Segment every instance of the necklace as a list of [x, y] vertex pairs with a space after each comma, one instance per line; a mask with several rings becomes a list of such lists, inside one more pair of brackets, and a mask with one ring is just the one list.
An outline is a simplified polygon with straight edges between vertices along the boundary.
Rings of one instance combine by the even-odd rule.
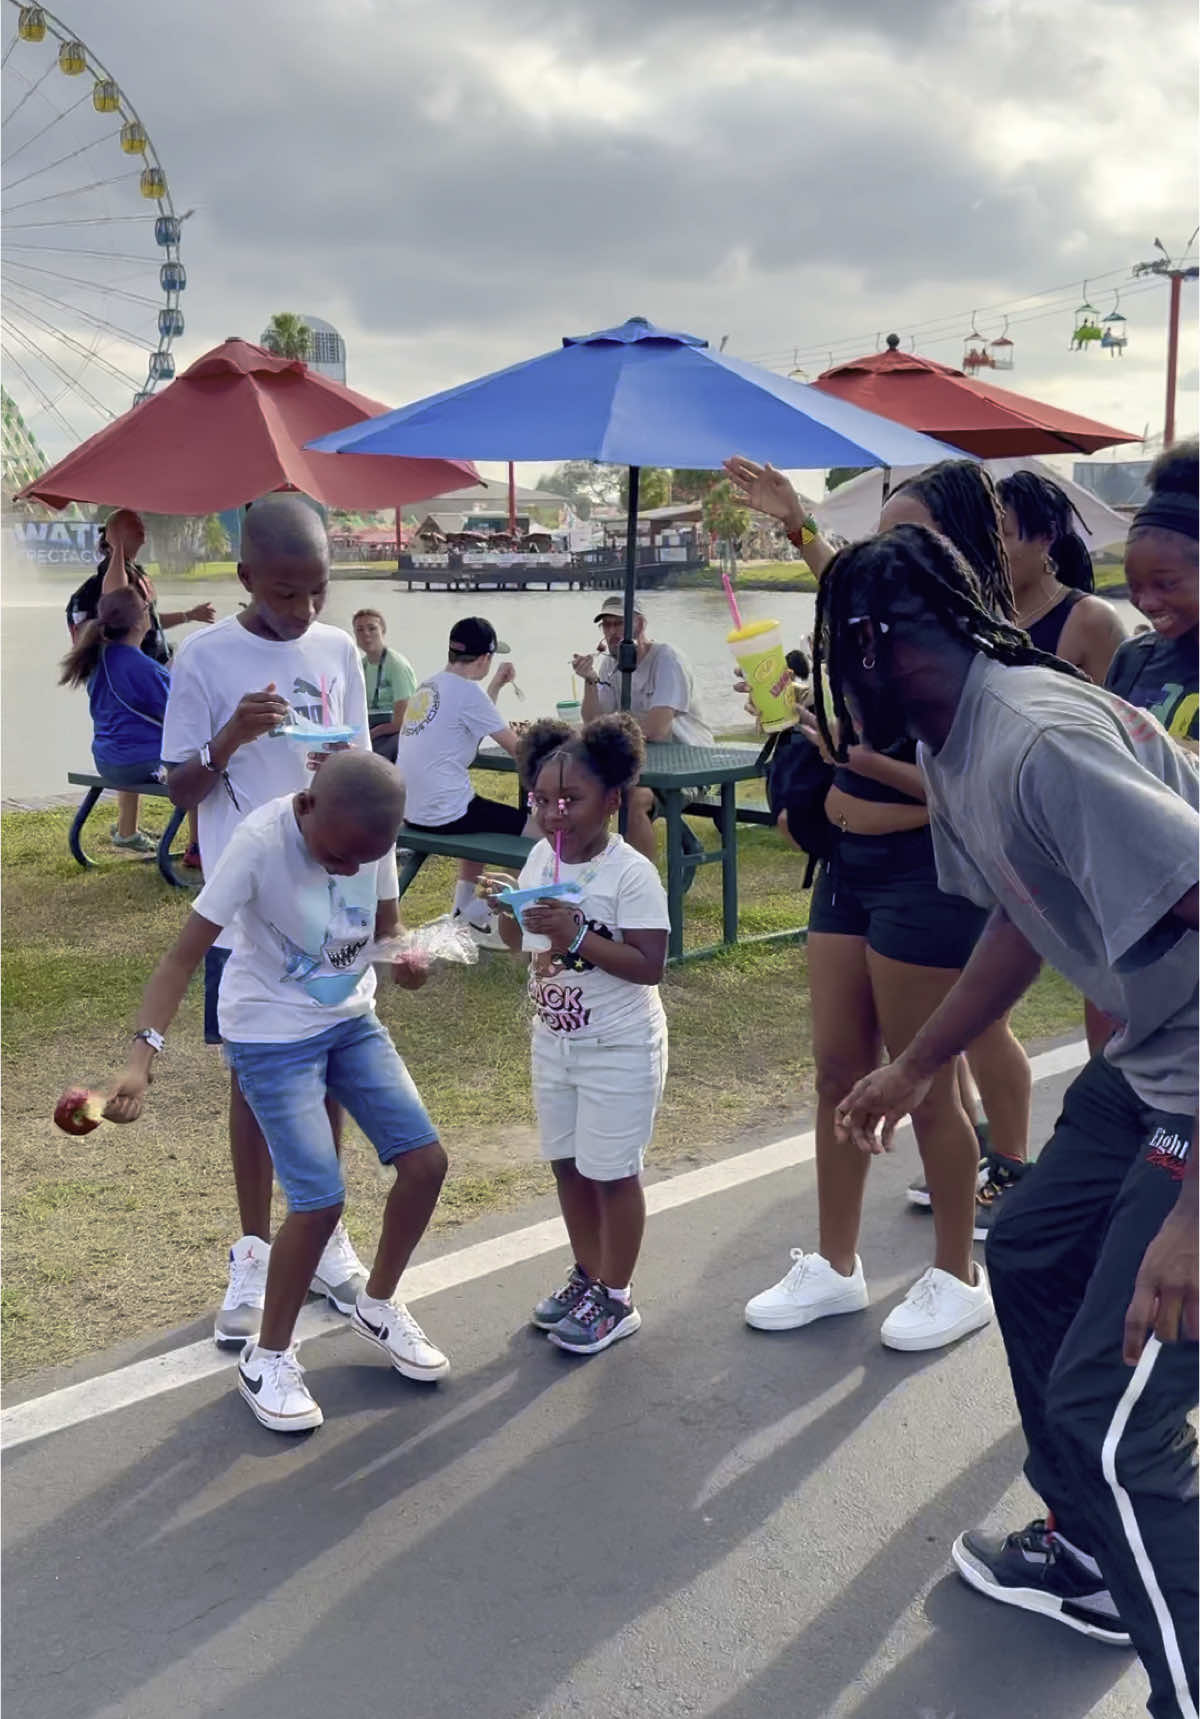
[[1066, 590], [1055, 579], [1050, 596], [1030, 613], [1019, 613], [1016, 619], [1016, 625], [1022, 630], [1028, 632], [1029, 628], [1038, 622], [1062, 600]]
[[[576, 883], [582, 895], [594, 879], [603, 863], [613, 848], [616, 838], [610, 835], [601, 851], [588, 863], [580, 876], [570, 881]], [[553, 853], [546, 862], [541, 883], [552, 883], [554, 870]]]

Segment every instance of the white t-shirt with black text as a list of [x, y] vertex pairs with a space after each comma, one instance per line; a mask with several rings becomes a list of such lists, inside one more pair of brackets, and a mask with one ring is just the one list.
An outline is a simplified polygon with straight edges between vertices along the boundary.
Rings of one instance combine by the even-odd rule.
[[[324, 676], [330, 725], [355, 727], [354, 745], [369, 749], [365, 684], [357, 648], [349, 636], [337, 628], [315, 621], [298, 640], [272, 641], [248, 631], [234, 616], [184, 638], [174, 660], [162, 739], [162, 757], [167, 764], [182, 763], [197, 755], [229, 720], [243, 696], [272, 684], [296, 713], [322, 723], [321, 683]], [[209, 876], [246, 813], [283, 795], [304, 790], [311, 780], [306, 761], [310, 747], [291, 740], [264, 736], [237, 749], [226, 771], [229, 787], [220, 779], [198, 806], [198, 836], [204, 873]]]
[[399, 897], [395, 850], [349, 877], [334, 876], [312, 859], [297, 821], [292, 795], [284, 795], [250, 812], [242, 821], [193, 904], [196, 914], [231, 931], [232, 952], [221, 979], [218, 1014], [222, 1038], [231, 1042], [284, 1043], [313, 1037], [339, 1022], [371, 1011], [377, 980], [367, 951], [373, 942], [377, 903]]
[[406, 822], [437, 827], [454, 822], [464, 815], [474, 795], [468, 773], [482, 739], [505, 730], [509, 724], [479, 683], [445, 669], [423, 682], [409, 700], [398, 744], [397, 768], [406, 786]]
[[[574, 1039], [605, 1039], [613, 1043], [641, 1044], [665, 1027], [665, 1016], [658, 987], [635, 984], [596, 968], [580, 955], [560, 955], [550, 952], [531, 955], [528, 986], [536, 1014], [535, 1031], [568, 1034]], [[579, 883], [584, 893], [579, 905], [592, 931], [621, 943], [624, 930], [670, 930], [667, 896], [656, 868], [618, 835], [612, 835], [602, 855], [578, 865], [560, 865], [559, 880]], [[520, 875], [519, 888], [526, 889], [554, 880], [554, 850], [544, 839], [534, 847]]]

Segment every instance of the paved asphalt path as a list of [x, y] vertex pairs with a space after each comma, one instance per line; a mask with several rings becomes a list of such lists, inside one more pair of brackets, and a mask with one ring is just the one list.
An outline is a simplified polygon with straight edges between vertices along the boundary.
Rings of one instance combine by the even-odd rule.
[[[879, 1346], [879, 1324], [927, 1260], [931, 1222], [903, 1203], [915, 1156], [910, 1140], [872, 1174], [862, 1249], [873, 1297], [869, 1311], [787, 1334], [750, 1333], [740, 1319], [744, 1300], [783, 1272], [789, 1246], [816, 1239], [812, 1164], [662, 1213], [652, 1220], [638, 1285], [643, 1332], [592, 1361], [566, 1357], [521, 1323], [527, 1307], [555, 1280], [566, 1254], [541, 1257], [420, 1302], [420, 1319], [453, 1359], [452, 1377], [434, 1389], [405, 1382], [349, 1331], [310, 1340], [302, 1355], [328, 1421], [317, 1434], [288, 1441], [257, 1426], [224, 1373], [17, 1446], [4, 1457], [4, 1719], [463, 1719], [674, 1719], [1129, 1719], [1143, 1711], [1145, 1681], [1133, 1657], [977, 1597], [949, 1572], [948, 1545], [958, 1529], [984, 1519], [1018, 1524], [1034, 1512], [996, 1328], [932, 1356], [902, 1356]], [[1034, 1138], [1048, 1134], [1065, 1078], [1038, 1087]], [[543, 1205], [503, 1220], [512, 1229], [552, 1210]], [[454, 1237], [454, 1249], [502, 1227], [495, 1223]]]

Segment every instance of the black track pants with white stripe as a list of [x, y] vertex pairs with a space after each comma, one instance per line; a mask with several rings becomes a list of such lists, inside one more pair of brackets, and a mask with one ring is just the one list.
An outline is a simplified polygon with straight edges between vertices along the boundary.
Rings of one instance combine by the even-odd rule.
[[1101, 1057], [1094, 1057], [1068, 1089], [1055, 1130], [1032, 1173], [1006, 1196], [987, 1244], [987, 1267], [1029, 1452], [1025, 1471], [1069, 1540], [1096, 1559], [1151, 1680], [1150, 1712], [1157, 1719], [1197, 1719], [1197, 1445], [1187, 1417], [1197, 1398], [1197, 1346], [1193, 1343], [1160, 1344], [1152, 1338], [1136, 1370], [1122, 1360], [1123, 1323], [1143, 1254], [1177, 1199], [1194, 1120], [1162, 1114], [1143, 1105], [1124, 1078]]

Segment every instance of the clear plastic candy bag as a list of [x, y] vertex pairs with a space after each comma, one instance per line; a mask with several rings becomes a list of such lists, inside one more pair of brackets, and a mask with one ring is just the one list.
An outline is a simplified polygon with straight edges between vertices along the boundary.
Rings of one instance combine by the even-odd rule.
[[454, 924], [449, 916], [443, 916], [421, 926], [406, 930], [393, 937], [376, 940], [370, 947], [370, 959], [379, 967], [385, 969], [398, 960], [404, 959], [427, 968], [436, 964], [469, 965], [478, 963], [479, 948], [467, 929], [460, 924]]

